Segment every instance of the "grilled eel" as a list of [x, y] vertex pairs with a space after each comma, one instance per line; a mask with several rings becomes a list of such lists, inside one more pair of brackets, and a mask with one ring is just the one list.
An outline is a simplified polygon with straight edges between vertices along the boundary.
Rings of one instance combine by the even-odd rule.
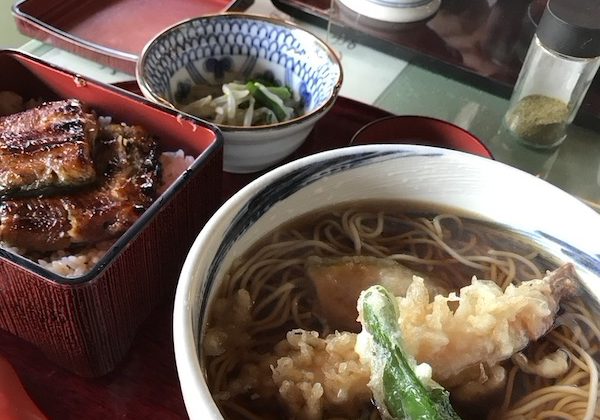
[[160, 177], [159, 155], [156, 139], [148, 134], [139, 126], [128, 126], [121, 124], [111, 124], [101, 130], [96, 141], [95, 159], [98, 178], [93, 185], [69, 194], [58, 196], [19, 198], [4, 200], [0, 205], [0, 239], [6, 243], [26, 251], [46, 252], [70, 248], [74, 246], [90, 244], [119, 236], [136, 221], [139, 217], [153, 202]]
[[97, 177], [92, 157], [94, 144], [98, 129], [97, 117], [92, 113], [87, 113], [78, 100], [70, 99], [44, 103], [36, 108], [0, 118], [0, 196], [35, 195], [56, 189], [63, 189], [92, 183]]

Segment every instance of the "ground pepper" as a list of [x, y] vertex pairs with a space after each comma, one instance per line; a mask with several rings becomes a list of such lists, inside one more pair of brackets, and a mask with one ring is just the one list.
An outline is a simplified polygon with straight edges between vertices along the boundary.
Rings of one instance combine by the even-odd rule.
[[570, 112], [568, 104], [562, 100], [544, 95], [535, 94], [524, 97], [520, 100], [506, 116], [506, 125], [515, 136], [529, 145], [547, 148], [552, 146], [561, 142], [565, 135], [566, 125], [567, 127]]

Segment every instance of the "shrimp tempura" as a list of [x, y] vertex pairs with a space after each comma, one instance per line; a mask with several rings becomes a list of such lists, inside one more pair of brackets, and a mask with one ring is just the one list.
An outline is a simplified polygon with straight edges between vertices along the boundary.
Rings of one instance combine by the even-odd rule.
[[457, 386], [456, 376], [467, 369], [479, 366], [493, 367], [522, 349], [531, 341], [538, 339], [552, 327], [561, 298], [575, 294], [577, 288], [572, 264], [567, 264], [542, 278], [523, 282], [519, 286], [509, 285], [504, 292], [494, 282], [474, 279], [472, 284], [461, 289], [459, 295], [452, 293], [448, 296], [436, 295], [431, 303], [427, 289], [420, 278], [415, 277], [405, 297], [397, 297], [400, 311], [399, 323], [406, 341], [406, 347], [418, 361], [427, 363], [432, 367], [435, 379], [443, 385]]

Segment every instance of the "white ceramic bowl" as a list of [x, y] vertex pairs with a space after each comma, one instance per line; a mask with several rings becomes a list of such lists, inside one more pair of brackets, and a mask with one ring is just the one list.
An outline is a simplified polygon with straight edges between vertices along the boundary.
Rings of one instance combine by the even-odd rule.
[[237, 13], [201, 16], [176, 24], [159, 34], [146, 45], [136, 66], [136, 77], [142, 93], [150, 100], [172, 107], [177, 97], [186, 95], [194, 84], [220, 85], [235, 80], [244, 81], [267, 72], [281, 84], [288, 86], [304, 101], [304, 111], [302, 115], [289, 121], [266, 126], [246, 127], [218, 124], [224, 136], [224, 171], [239, 173], [255, 172], [271, 166], [288, 156], [302, 144], [316, 123], [331, 107], [337, 97], [343, 78], [341, 65], [335, 53], [317, 37], [303, 29], [290, 23], [262, 16]]
[[397, 23], [407, 23], [425, 20], [435, 14], [441, 6], [441, 0], [338, 0], [344, 5], [355, 12], [373, 19], [386, 22]]
[[227, 201], [205, 226], [190, 251], [181, 273], [175, 301], [173, 326], [176, 362], [186, 407], [192, 419], [220, 418], [220, 414], [208, 390], [199, 356], [207, 308], [224, 275], [234, 260], [268, 232], [295, 217], [322, 207], [353, 200], [391, 198], [431, 203], [437, 207], [446, 206], [480, 214], [485, 219], [506, 225], [542, 242], [547, 249], [562, 260], [574, 262], [581, 278], [596, 299], [600, 299], [600, 240], [600, 215], [567, 193], [531, 175], [498, 162], [462, 152], [438, 148], [400, 144], [355, 146], [316, 154], [284, 165], [258, 178]]

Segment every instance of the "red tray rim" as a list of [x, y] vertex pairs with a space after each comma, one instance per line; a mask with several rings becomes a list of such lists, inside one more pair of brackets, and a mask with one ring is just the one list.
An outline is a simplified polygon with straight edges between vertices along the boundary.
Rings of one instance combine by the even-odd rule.
[[[50, 37], [72, 45], [87, 49], [97, 54], [131, 63], [137, 62], [139, 56], [128, 52], [99, 44], [74, 35], [69, 32], [58, 28], [34, 16], [23, 11], [21, 6], [31, 0], [18, 0], [12, 5], [11, 10], [13, 17], [18, 21], [20, 20], [36, 27]], [[222, 0], [223, 4], [223, 8], [214, 11], [215, 13], [224, 12], [236, 6], [237, 4], [244, 3], [245, 0]], [[37, 38], [44, 42], [48, 42], [48, 39], [43, 39]]]

